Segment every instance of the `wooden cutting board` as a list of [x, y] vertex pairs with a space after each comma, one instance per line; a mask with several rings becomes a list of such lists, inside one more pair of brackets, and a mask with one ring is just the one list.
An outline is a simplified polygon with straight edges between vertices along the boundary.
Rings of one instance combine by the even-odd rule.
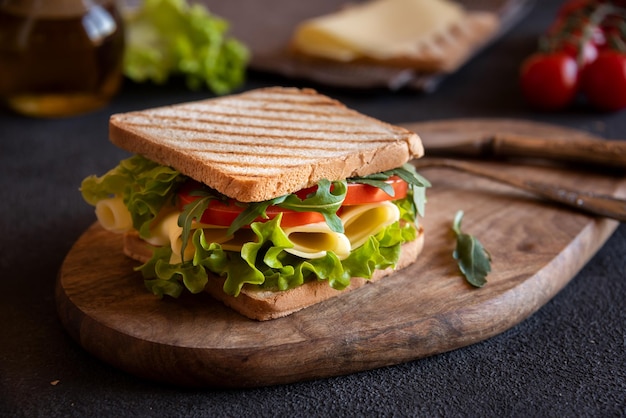
[[[144, 289], [141, 276], [131, 270], [136, 264], [122, 254], [120, 237], [105, 231], [95, 224], [82, 235], [70, 251], [60, 270], [56, 290], [58, 310], [61, 321], [78, 343], [95, 356], [129, 373], [146, 378], [186, 386], [249, 387], [287, 383], [351, 373], [414, 360], [465, 346], [499, 334], [527, 318], [563, 288], [602, 245], [618, 225], [615, 221], [587, 216], [538, 200], [523, 192], [466, 174], [443, 169], [426, 169], [421, 172], [434, 184], [428, 195], [427, 213], [423, 223], [426, 231], [426, 247], [416, 263], [392, 277], [280, 319], [264, 322], [249, 320], [226, 308], [206, 295], [185, 295], [178, 299], [156, 299]], [[460, 275], [452, 255], [455, 242], [450, 230], [454, 216], [459, 209], [464, 211], [463, 229], [478, 238], [491, 253], [493, 262], [487, 285], [479, 289], [470, 287]], [[499, 169], [614, 195], [623, 192], [626, 186], [624, 179], [544, 167], [503, 166]], [[526, 121], [473, 121], [485, 129], [504, 126], [540, 135], [583, 135], [575, 131]], [[464, 123], [441, 122], [462, 130]]]

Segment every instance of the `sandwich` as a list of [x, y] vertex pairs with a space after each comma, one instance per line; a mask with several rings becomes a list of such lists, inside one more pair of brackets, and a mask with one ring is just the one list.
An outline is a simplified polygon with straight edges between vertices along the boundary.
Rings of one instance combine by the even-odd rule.
[[96, 217], [104, 229], [123, 235], [123, 254], [141, 263], [135, 268], [142, 273], [146, 288], [159, 297], [206, 292], [244, 316], [261, 321], [282, 317], [375, 281], [413, 263], [423, 248], [424, 232], [419, 220], [423, 215], [427, 182], [408, 161], [423, 155], [423, 146], [417, 134], [359, 113], [311, 89], [271, 87], [205, 100], [110, 116], [110, 141], [133, 154], [103, 176], [89, 176], [80, 184], [84, 200], [95, 207]]

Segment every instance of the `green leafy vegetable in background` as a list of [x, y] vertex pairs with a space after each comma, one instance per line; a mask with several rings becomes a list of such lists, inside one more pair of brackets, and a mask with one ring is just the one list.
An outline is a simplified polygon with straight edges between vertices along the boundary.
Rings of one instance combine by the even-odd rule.
[[458, 211], [455, 217], [452, 229], [456, 235], [457, 241], [456, 249], [453, 253], [454, 258], [458, 261], [459, 267], [468, 282], [475, 287], [483, 287], [487, 282], [486, 277], [491, 270], [491, 259], [490, 255], [476, 238], [461, 231], [461, 223], [463, 216], [463, 211]]
[[201, 4], [188, 5], [186, 0], [145, 0], [139, 8], [125, 12], [124, 17], [126, 29], [126, 44], [124, 62], [124, 72], [127, 77], [137, 82], [152, 81], [159, 84], [165, 83], [171, 75], [183, 75], [190, 89], [197, 89], [205, 85], [216, 94], [226, 94], [243, 83], [249, 56], [247, 48], [237, 40], [226, 35], [229, 27], [227, 21], [212, 14]]

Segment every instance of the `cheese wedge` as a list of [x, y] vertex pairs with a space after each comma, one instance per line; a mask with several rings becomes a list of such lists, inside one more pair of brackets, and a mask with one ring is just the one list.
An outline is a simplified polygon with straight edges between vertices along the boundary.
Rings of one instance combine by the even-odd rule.
[[375, 0], [346, 8], [335, 13], [315, 18], [304, 22], [297, 28], [293, 38], [293, 46], [302, 53], [317, 57], [346, 62], [365, 57], [380, 60], [384, 60], [400, 56], [412, 56], [421, 49], [432, 47], [438, 38], [447, 36], [451, 29], [463, 20], [465, 14], [462, 6], [447, 0]]

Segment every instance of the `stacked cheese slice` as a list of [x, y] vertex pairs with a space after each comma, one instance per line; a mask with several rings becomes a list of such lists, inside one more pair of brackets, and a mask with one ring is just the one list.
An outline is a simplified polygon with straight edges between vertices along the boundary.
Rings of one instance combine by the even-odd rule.
[[[327, 251], [333, 251], [339, 259], [346, 258], [352, 251], [365, 243], [369, 236], [374, 235], [400, 219], [399, 210], [395, 204], [387, 201], [349, 207], [342, 211], [340, 218], [344, 227], [344, 233], [333, 232], [325, 222], [282, 228], [294, 247], [284, 250], [294, 255], [304, 258], [311, 259], [325, 256]], [[182, 229], [178, 224], [179, 211], [172, 208], [163, 211], [153, 223], [150, 237], [145, 240], [155, 246], [171, 246], [173, 255], [169, 262], [173, 264], [181, 262], [182, 236]], [[96, 214], [99, 221], [104, 228], [113, 232], [124, 232], [132, 230], [131, 217], [120, 196], [99, 201], [96, 207]], [[250, 228], [241, 228], [232, 235], [227, 234], [228, 227], [195, 223], [193, 229], [202, 228], [208, 241], [220, 244], [224, 250], [240, 252], [243, 245], [247, 242], [254, 242], [257, 238]], [[184, 258], [188, 260], [192, 258], [195, 250], [190, 239], [185, 248]]]

